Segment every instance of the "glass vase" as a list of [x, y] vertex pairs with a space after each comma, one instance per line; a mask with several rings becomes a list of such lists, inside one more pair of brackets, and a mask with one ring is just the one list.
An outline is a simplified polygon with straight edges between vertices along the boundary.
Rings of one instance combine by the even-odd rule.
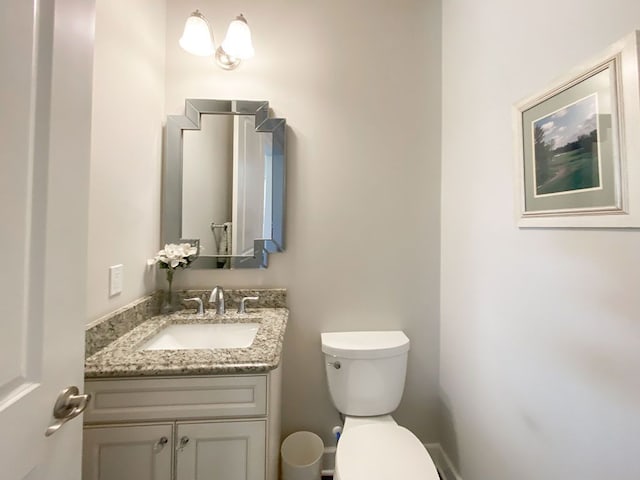
[[178, 306], [177, 295], [173, 291], [172, 284], [173, 280], [174, 270], [172, 269], [167, 269], [167, 277], [168, 289], [163, 292], [163, 301], [161, 307], [161, 313], [165, 314], [172, 313], [178, 310]]

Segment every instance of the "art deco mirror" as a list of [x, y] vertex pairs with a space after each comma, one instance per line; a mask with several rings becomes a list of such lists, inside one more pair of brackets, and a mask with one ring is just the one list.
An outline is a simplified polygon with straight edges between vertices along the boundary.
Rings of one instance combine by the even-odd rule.
[[193, 268], [267, 268], [268, 253], [282, 251], [284, 247], [283, 226], [285, 191], [285, 118], [269, 118], [269, 104], [265, 101], [187, 99], [185, 103], [185, 115], [167, 116], [165, 158], [163, 170], [162, 243], [174, 243], [187, 240], [198, 240], [201, 248], [199, 258], [191, 264]]

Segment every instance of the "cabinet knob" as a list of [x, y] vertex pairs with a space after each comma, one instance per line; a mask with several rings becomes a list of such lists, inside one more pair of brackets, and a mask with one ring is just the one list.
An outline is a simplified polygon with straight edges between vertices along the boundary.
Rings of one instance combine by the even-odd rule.
[[189, 442], [189, 438], [188, 436], [184, 436], [180, 438], [179, 445], [177, 449], [177, 450], [181, 452]]
[[168, 439], [165, 435], [158, 440], [154, 446], [154, 450], [156, 453], [162, 450], [164, 447], [168, 442]]

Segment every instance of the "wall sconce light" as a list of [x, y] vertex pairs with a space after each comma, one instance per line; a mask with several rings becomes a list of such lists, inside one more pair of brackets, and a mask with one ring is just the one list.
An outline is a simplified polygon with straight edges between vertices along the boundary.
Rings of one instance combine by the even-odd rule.
[[251, 33], [245, 17], [241, 14], [230, 23], [225, 37], [221, 45], [216, 49], [212, 33], [208, 21], [197, 9], [186, 20], [183, 34], [179, 41], [180, 46], [186, 51], [192, 54], [202, 56], [208, 56], [215, 53], [215, 58], [218, 65], [225, 70], [234, 70], [243, 60], [253, 57], [255, 52], [252, 44]]

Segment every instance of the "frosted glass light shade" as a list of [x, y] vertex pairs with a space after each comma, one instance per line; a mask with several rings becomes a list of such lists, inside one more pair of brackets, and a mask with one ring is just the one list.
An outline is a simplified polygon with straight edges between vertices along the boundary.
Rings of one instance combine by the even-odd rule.
[[225, 53], [230, 56], [239, 59], [247, 59], [253, 57], [255, 53], [252, 43], [251, 34], [249, 27], [243, 15], [239, 15], [236, 19], [231, 22], [228, 28], [226, 36], [221, 46]]
[[213, 54], [215, 50], [213, 39], [208, 23], [204, 16], [197, 10], [190, 15], [186, 21], [183, 34], [179, 41], [180, 46], [186, 51], [192, 54], [200, 56], [208, 56]]

